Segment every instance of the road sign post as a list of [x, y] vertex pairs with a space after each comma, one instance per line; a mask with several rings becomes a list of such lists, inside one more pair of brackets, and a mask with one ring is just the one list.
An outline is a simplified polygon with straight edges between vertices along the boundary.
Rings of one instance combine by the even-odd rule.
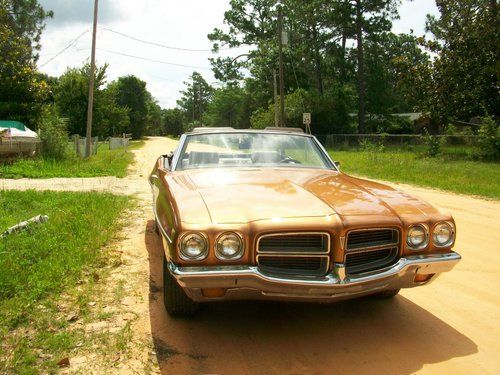
[[306, 133], [311, 134], [311, 126], [310, 128], [311, 122], [311, 113], [303, 113], [303, 123], [305, 126]]

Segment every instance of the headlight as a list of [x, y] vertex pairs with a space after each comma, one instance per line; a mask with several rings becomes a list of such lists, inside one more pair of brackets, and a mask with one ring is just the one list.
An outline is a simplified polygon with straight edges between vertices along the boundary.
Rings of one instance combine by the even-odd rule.
[[216, 242], [216, 258], [223, 260], [235, 260], [240, 259], [243, 255], [244, 251], [243, 240], [238, 234], [234, 233], [225, 233], [220, 235]]
[[208, 253], [208, 242], [206, 238], [202, 235], [198, 233], [188, 233], [181, 238], [180, 243], [180, 255], [182, 259], [187, 260], [200, 260], [205, 259]]
[[412, 226], [408, 229], [407, 240], [407, 244], [411, 249], [416, 250], [420, 250], [424, 248], [428, 245], [429, 239], [427, 228], [420, 224]]
[[454, 230], [451, 224], [446, 222], [442, 222], [435, 225], [433, 232], [433, 244], [439, 247], [444, 247], [448, 246], [452, 244], [454, 240]]

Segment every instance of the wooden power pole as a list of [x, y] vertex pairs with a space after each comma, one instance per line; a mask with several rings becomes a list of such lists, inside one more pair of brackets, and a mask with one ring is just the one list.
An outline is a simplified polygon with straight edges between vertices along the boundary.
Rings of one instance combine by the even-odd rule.
[[92, 136], [93, 109], [94, 90], [95, 81], [95, 65], [96, 43], [97, 24], [98, 18], [98, 0], [95, 0], [94, 7], [93, 33], [92, 40], [91, 64], [90, 69], [89, 85], [88, 106], [87, 119], [86, 140], [85, 157], [87, 158], [91, 156]]
[[285, 101], [284, 78], [283, 53], [283, 10], [281, 4], [278, 7], [278, 34], [279, 56], [279, 66], [280, 100], [280, 111], [279, 126], [284, 127], [285, 125]]
[[280, 126], [280, 122], [279, 118], [280, 118], [279, 112], [278, 97], [278, 89], [277, 74], [276, 69], [273, 69], [274, 89], [274, 99], [273, 97], [274, 102], [275, 122], [275, 127], [279, 127]]

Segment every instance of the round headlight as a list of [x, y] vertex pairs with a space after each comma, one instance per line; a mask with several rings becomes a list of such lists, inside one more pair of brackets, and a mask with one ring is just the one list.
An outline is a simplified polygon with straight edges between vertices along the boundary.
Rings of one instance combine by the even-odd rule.
[[216, 242], [216, 255], [218, 259], [225, 260], [236, 260], [241, 258], [244, 252], [243, 240], [238, 234], [234, 233], [225, 233], [218, 238]]
[[206, 258], [208, 251], [208, 244], [206, 238], [200, 234], [196, 233], [190, 233], [181, 238], [180, 247], [180, 254], [182, 259], [189, 260], [200, 260]]
[[454, 238], [454, 231], [452, 227], [449, 223], [443, 222], [438, 224], [434, 227], [433, 234], [433, 241], [436, 246], [440, 247], [449, 246], [453, 242]]
[[408, 229], [407, 239], [407, 243], [409, 247], [415, 250], [419, 250], [425, 248], [428, 244], [428, 233], [426, 228], [422, 225], [414, 225]]

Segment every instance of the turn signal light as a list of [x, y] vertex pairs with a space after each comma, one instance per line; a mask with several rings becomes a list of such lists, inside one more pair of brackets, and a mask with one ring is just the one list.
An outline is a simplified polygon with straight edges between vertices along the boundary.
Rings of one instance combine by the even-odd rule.
[[416, 274], [414, 280], [414, 282], [418, 283], [425, 282], [431, 279], [435, 274]]
[[202, 290], [202, 294], [204, 297], [211, 298], [217, 298], [224, 297], [224, 296], [226, 293], [226, 289], [222, 288], [203, 288]]

